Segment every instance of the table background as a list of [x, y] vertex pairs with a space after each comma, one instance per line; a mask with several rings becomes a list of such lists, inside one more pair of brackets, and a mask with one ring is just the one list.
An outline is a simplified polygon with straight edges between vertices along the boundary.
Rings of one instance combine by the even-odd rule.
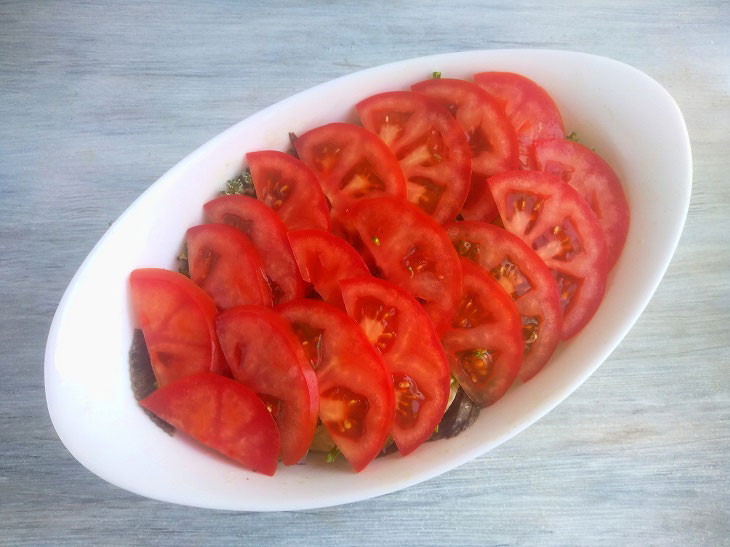
[[[0, 544], [84, 543], [417, 544], [730, 544], [730, 283], [729, 176], [730, 166], [730, 8], [727, 2], [538, 2], [449, 3], [425, 1], [384, 3], [150, 2], [129, 3], [43, 2], [0, 3], [0, 492]], [[572, 49], [609, 56], [636, 66], [666, 86], [684, 112], [693, 145], [694, 189], [687, 224], [676, 255], [658, 291], [638, 323], [605, 364], [561, 406], [519, 436], [477, 460], [426, 483], [381, 498], [342, 507], [293, 513], [247, 514], [201, 510], [146, 500], [105, 483], [77, 463], [57, 438], [47, 413], [43, 388], [43, 357], [45, 340], [55, 308], [74, 271], [111, 222], [162, 173], [203, 142], [249, 114], [305, 88], [363, 68], [415, 56], [460, 50], [511, 47]]]

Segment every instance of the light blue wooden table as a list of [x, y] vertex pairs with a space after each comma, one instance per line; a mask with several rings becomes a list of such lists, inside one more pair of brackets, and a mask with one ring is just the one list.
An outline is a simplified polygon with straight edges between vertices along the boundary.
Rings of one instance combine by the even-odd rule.
[[[487, 545], [648, 544], [707, 545], [730, 544], [730, 228], [730, 6], [725, 2], [458, 2], [404, 1], [391, 3], [279, 2], [152, 3], [0, 2], [0, 430], [0, 544], [318, 544]], [[45, 339], [55, 307], [73, 273], [108, 225], [155, 179], [194, 148], [242, 118], [297, 91], [365, 67], [437, 52], [506, 47], [534, 47], [578, 50], [609, 56], [636, 66], [666, 86], [682, 108], [691, 134], [695, 167], [693, 198], [685, 232], [665, 279], [640, 321], [601, 369], [560, 407], [519, 436], [475, 461], [431, 481], [391, 495], [343, 507], [297, 513], [243, 514], [199, 510], [142, 499], [103, 482], [75, 461], [55, 435], [45, 405], [42, 368]]]

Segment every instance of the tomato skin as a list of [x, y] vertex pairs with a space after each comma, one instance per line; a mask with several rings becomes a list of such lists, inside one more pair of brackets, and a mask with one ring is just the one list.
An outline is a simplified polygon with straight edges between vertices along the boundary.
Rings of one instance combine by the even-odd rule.
[[562, 319], [562, 313], [557, 285], [550, 271], [540, 257], [518, 237], [497, 226], [482, 222], [467, 221], [449, 224], [445, 228], [460, 255], [471, 260], [491, 272], [493, 276], [513, 298], [521, 318], [524, 343], [524, 354], [518, 377], [523, 381], [527, 381], [543, 368], [555, 350], [560, 340]]
[[461, 267], [458, 256], [443, 228], [416, 206], [403, 200], [388, 197], [363, 200], [351, 208], [346, 217], [346, 224], [358, 233], [362, 242], [373, 257], [384, 278], [403, 288], [420, 301], [429, 315], [439, 333], [449, 325], [458, 308], [461, 291]]
[[535, 171], [513, 171], [491, 177], [488, 182], [498, 207], [502, 221], [506, 229], [519, 237], [537, 253], [551, 271], [557, 282], [563, 310], [561, 338], [565, 340], [575, 335], [585, 326], [595, 313], [601, 301], [605, 288], [607, 272], [607, 249], [604, 234], [593, 212], [576, 190], [552, 175]]
[[280, 438], [276, 423], [264, 404], [255, 393], [241, 383], [215, 374], [203, 372], [181, 378], [155, 391], [139, 403], [143, 407], [205, 445], [212, 448], [253, 471], [271, 476], [275, 474], [280, 446]]
[[[442, 336], [442, 342], [450, 364], [452, 374], [470, 398], [478, 405], [484, 407], [492, 404], [504, 395], [516, 378], [521, 364], [523, 352], [522, 328], [518, 311], [512, 299], [484, 268], [462, 257], [464, 277], [463, 285], [464, 290], [459, 314], [450, 328]], [[484, 373], [484, 381], [473, 381], [478, 378]]]
[[421, 94], [407, 91], [393, 91], [371, 96], [355, 105], [364, 126], [380, 136], [397, 158], [405, 176], [409, 201], [415, 204], [441, 224], [454, 220], [461, 209], [468, 195], [471, 177], [471, 162], [468, 144], [463, 130], [449, 112], [438, 103]]
[[359, 324], [370, 341], [381, 354], [393, 381], [396, 397], [396, 412], [391, 434], [400, 452], [404, 456], [410, 453], [428, 439], [444, 415], [450, 392], [450, 380], [449, 365], [437, 333], [430, 319], [419, 303], [405, 290], [390, 282], [370, 277], [342, 280], [340, 285], [348, 315]]
[[134, 270], [130, 275], [131, 294], [136, 314], [143, 332], [158, 387], [162, 387], [182, 377], [198, 372], [228, 373], [228, 368], [218, 343], [215, 327], [216, 307], [211, 298], [191, 280], [179, 273], [161, 269], [146, 268]]
[[238, 229], [248, 237], [259, 255], [271, 289], [273, 304], [304, 297], [306, 285], [299, 274], [287, 236], [287, 228], [281, 219], [268, 207], [256, 199], [241, 195], [225, 195], [208, 202], [203, 206], [207, 220], [212, 223], [228, 224]]
[[313, 170], [334, 211], [345, 210], [358, 199], [388, 195], [404, 197], [406, 191], [403, 173], [396, 159], [386, 145], [374, 134], [363, 127], [344, 123], [332, 123], [310, 130], [296, 139], [294, 145], [301, 160]]
[[497, 214], [496, 206], [486, 184], [486, 178], [500, 172], [519, 168], [518, 141], [515, 131], [499, 103], [490, 95], [475, 84], [463, 80], [444, 78], [436, 79], [432, 78], [418, 83], [412, 86], [413, 91], [424, 94], [449, 110], [467, 136], [471, 155], [472, 175], [468, 196], [460, 213], [464, 219], [491, 221]]
[[519, 158], [523, 169], [535, 169], [531, 151], [532, 143], [539, 139], [564, 138], [565, 132], [563, 121], [555, 102], [543, 88], [533, 81], [521, 75], [507, 72], [485, 72], [474, 75], [475, 83], [498, 101], [503, 107], [517, 134], [519, 145]]
[[271, 309], [261, 306], [240, 306], [223, 312], [217, 318], [216, 325], [221, 347], [235, 379], [253, 389], [260, 397], [275, 402], [276, 409], [274, 417], [278, 425], [281, 438], [281, 460], [286, 465], [296, 464], [306, 455], [316, 427], [319, 404], [319, 393], [316, 375], [309, 364], [296, 336], [287, 322]]
[[277, 213], [289, 230], [312, 229], [330, 230], [329, 209], [326, 198], [313, 171], [297, 158], [282, 152], [270, 150], [247, 153], [246, 157], [258, 199]]
[[627, 237], [630, 220], [629, 207], [621, 183], [614, 171], [600, 156], [584, 145], [562, 138], [558, 139], [539, 140], [532, 146], [537, 169], [557, 176], [577, 190], [596, 215], [605, 234], [608, 250], [608, 264], [609, 270], [614, 266], [620, 255]]
[[192, 280], [210, 295], [219, 309], [226, 309], [240, 305], [252, 304], [270, 306], [272, 302], [271, 292], [265, 276], [262, 261], [255, 248], [248, 238], [237, 229], [225, 224], [206, 224], [189, 228], [186, 235], [189, 267]]
[[[307, 348], [317, 347], [317, 351], [310, 354], [310, 360], [317, 376], [320, 398], [320, 417], [330, 435], [342, 453], [357, 473], [365, 468], [380, 452], [391, 428], [394, 412], [394, 393], [390, 375], [381, 357], [373, 348], [358, 325], [342, 311], [324, 302], [315, 300], [298, 300], [279, 305], [276, 309], [282, 317], [292, 324], [303, 342], [308, 342]], [[307, 335], [315, 336], [308, 340]]]
[[301, 275], [304, 280], [313, 284], [316, 291], [325, 301], [344, 310], [344, 305], [338, 282], [342, 279], [365, 276], [369, 276], [370, 272], [362, 257], [346, 241], [327, 232], [319, 230], [301, 230], [289, 232], [288, 236]]

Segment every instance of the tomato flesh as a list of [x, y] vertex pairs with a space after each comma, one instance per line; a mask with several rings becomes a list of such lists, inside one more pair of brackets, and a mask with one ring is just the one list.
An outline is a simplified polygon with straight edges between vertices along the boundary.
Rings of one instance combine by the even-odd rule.
[[449, 224], [445, 228], [458, 253], [486, 269], [511, 297], [515, 303], [521, 318], [524, 349], [523, 361], [519, 373], [521, 380], [527, 381], [546, 365], [560, 340], [562, 311], [557, 285], [550, 271], [540, 257], [518, 237], [497, 226], [481, 222], [467, 221]]
[[515, 131], [499, 103], [485, 91], [471, 82], [455, 79], [440, 78], [427, 80], [413, 85], [412, 89], [429, 97], [448, 109], [466, 134], [471, 155], [472, 174], [469, 192], [460, 215], [467, 220], [478, 220], [491, 221], [497, 214], [496, 206], [486, 183], [486, 178], [500, 172], [519, 168], [518, 142]]
[[462, 257], [463, 279], [463, 291], [458, 314], [454, 319], [451, 328], [442, 335], [442, 342], [450, 364], [451, 373], [470, 398], [477, 404], [483, 407], [492, 404], [504, 395], [516, 378], [522, 361], [523, 350], [522, 329], [519, 314], [513, 301], [500, 285], [490, 276], [488, 271]]
[[607, 250], [604, 234], [594, 214], [576, 190], [552, 175], [534, 171], [513, 171], [491, 177], [488, 182], [498, 207], [502, 221], [506, 229], [517, 236], [536, 252], [551, 271], [557, 283], [563, 314], [561, 338], [565, 340], [577, 334], [589, 321], [599, 306], [605, 287], [607, 271]]
[[301, 275], [304, 280], [312, 283], [318, 294], [327, 302], [344, 310], [341, 292], [338, 284], [339, 280], [370, 275], [368, 268], [361, 256], [346, 241], [327, 232], [319, 230], [302, 230], [289, 233], [288, 237]]
[[358, 233], [363, 244], [373, 257], [383, 277], [404, 288], [421, 302], [439, 332], [449, 325], [457, 309], [461, 292], [461, 268], [458, 256], [443, 228], [421, 210], [406, 201], [393, 198], [377, 198], [362, 201], [351, 208], [345, 222]]
[[519, 160], [523, 169], [536, 169], [531, 151], [532, 143], [539, 139], [564, 138], [565, 131], [561, 115], [555, 103], [548, 93], [535, 82], [521, 75], [507, 72], [485, 72], [474, 75], [475, 83], [493, 97], [503, 108], [512, 125], [516, 132], [519, 144]]
[[382, 356], [390, 372], [395, 394], [395, 415], [391, 434], [402, 456], [409, 454], [429, 438], [443, 416], [450, 394], [450, 378], [448, 362], [437, 333], [430, 319], [421, 306], [407, 291], [390, 282], [374, 278], [347, 279], [339, 283], [348, 313], [360, 326], [370, 342]]
[[296, 336], [287, 322], [269, 308], [258, 306], [241, 306], [220, 313], [216, 322], [221, 347], [235, 379], [254, 390], [267, 403], [278, 425], [281, 439], [281, 459], [285, 465], [291, 465], [300, 461], [306, 454], [313, 437], [316, 426], [319, 403], [319, 393], [316, 375], [309, 363]]
[[227, 367], [219, 346], [215, 330], [216, 306], [208, 295], [187, 277], [176, 272], [152, 268], [134, 270], [130, 275], [131, 293], [136, 314], [143, 332], [151, 363], [158, 387], [162, 387], [180, 378], [198, 372], [226, 373]]
[[287, 236], [287, 227], [279, 217], [268, 207], [256, 199], [241, 195], [226, 195], [208, 202], [203, 206], [207, 220], [212, 223], [226, 224], [235, 227], [247, 236], [261, 258], [261, 262], [269, 284], [273, 303], [275, 304], [304, 296], [306, 286], [299, 273]]
[[394, 393], [389, 373], [380, 356], [371, 345], [359, 327], [342, 311], [322, 301], [310, 300], [301, 300], [280, 304], [276, 309], [293, 327], [310, 358], [312, 370], [316, 370], [320, 397], [319, 416], [328, 432], [342, 453], [358, 473], [375, 458], [382, 448], [392, 425], [394, 409]]
[[384, 195], [405, 196], [405, 182], [402, 171], [396, 159], [386, 145], [371, 132], [364, 128], [351, 124], [333, 123], [310, 130], [295, 140], [294, 145], [302, 161], [313, 170], [318, 179], [322, 189], [329, 200], [333, 210], [344, 209], [359, 199]]
[[226, 309], [236, 306], [250, 304], [271, 306], [272, 300], [271, 291], [265, 275], [262, 261], [254, 246], [246, 236], [234, 227], [222, 224], [206, 224], [188, 228], [187, 235], [188, 262], [192, 280], [210, 295], [219, 309]]
[[608, 249], [608, 266], [611, 270], [620, 255], [628, 233], [630, 215], [627, 201], [618, 177], [608, 164], [596, 153], [581, 144], [562, 139], [539, 140], [534, 145], [533, 151], [537, 169], [556, 176], [577, 190], [596, 215], [605, 235]]
[[258, 199], [277, 213], [289, 230], [312, 229], [330, 230], [329, 209], [326, 198], [313, 171], [301, 161], [288, 154], [277, 151], [270, 150], [247, 153], [246, 158]]
[[276, 423], [264, 404], [254, 392], [239, 382], [215, 374], [202, 372], [184, 377], [157, 390], [141, 401], [140, 405], [203, 444], [238, 462], [246, 468], [256, 472], [271, 476], [275, 474], [280, 446], [280, 438]]
[[370, 97], [357, 104], [357, 109], [364, 126], [380, 136], [397, 157], [406, 179], [408, 199], [440, 223], [452, 221], [461, 209], [468, 194], [471, 177], [471, 163], [468, 143], [463, 130], [449, 112], [438, 103], [419, 93], [400, 91], [383, 93]]

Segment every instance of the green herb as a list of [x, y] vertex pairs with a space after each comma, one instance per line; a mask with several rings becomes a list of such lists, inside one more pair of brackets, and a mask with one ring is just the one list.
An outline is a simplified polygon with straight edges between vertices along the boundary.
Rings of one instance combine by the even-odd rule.
[[183, 245], [183, 249], [176, 258], [179, 261], [178, 272], [190, 278], [189, 263], [187, 251], [187, 245], [185, 242]]
[[434, 430], [434, 433], [438, 433], [439, 429], [439, 424], [437, 424]]
[[572, 132], [566, 136], [566, 139], [573, 142], [580, 142], [580, 141], [575, 131]]
[[326, 463], [330, 463], [334, 462], [338, 455], [341, 453], [338, 447], [334, 446], [329, 452], [326, 457]]
[[376, 236], [375, 235], [372, 239], [376, 246], [380, 246], [381, 244], [381, 243], [378, 237]]
[[256, 197], [255, 189], [252, 180], [250, 169], [246, 168], [245, 172], [238, 176], [226, 182], [226, 188], [220, 193], [223, 195], [245, 195], [251, 197]]
[[477, 358], [483, 358], [487, 356], [489, 352], [483, 349], [475, 349], [473, 353], [473, 356]]
[[439, 71], [436, 71], [432, 72], [432, 78], [435, 79], [440, 79], [442, 75], [443, 74]]

